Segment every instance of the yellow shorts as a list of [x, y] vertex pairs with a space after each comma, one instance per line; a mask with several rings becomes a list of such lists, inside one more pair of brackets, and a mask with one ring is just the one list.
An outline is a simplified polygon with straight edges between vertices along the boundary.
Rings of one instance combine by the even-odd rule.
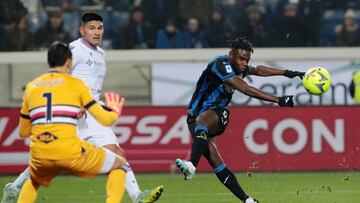
[[[109, 152], [103, 148], [99, 148], [92, 144], [84, 141], [82, 141], [82, 145], [83, 151], [80, 157], [73, 159], [56, 160], [42, 159], [38, 159], [31, 157], [30, 164], [30, 174], [32, 179], [40, 185], [44, 186], [48, 186], [53, 178], [61, 172], [69, 172], [77, 176], [88, 178], [92, 177], [100, 173], [102, 169], [103, 171], [105, 158], [108, 160], [105, 162], [109, 162], [107, 156]], [[114, 163], [110, 161], [111, 162], [106, 165], [110, 165]], [[112, 160], [115, 161], [115, 155]], [[109, 169], [109, 167], [106, 168]]]

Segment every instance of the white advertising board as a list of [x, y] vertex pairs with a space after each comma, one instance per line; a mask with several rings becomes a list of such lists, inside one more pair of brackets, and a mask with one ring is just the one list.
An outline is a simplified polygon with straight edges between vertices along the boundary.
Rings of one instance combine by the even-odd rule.
[[[249, 84], [271, 94], [279, 96], [288, 95], [294, 95], [294, 101], [296, 105], [352, 105], [353, 101], [349, 93], [349, 85], [354, 71], [360, 69], [360, 63], [356, 61], [342, 60], [328, 60], [298, 61], [291, 60], [287, 61], [255, 61], [251, 65], [263, 65], [301, 71], [305, 71], [310, 68], [317, 66], [326, 68], [330, 73], [332, 81], [332, 85], [328, 92], [321, 96], [311, 95], [303, 88], [302, 81], [298, 78], [290, 79], [282, 76], [268, 77], [263, 77], [251, 76], [244, 78]], [[159, 105], [172, 106], [181, 105], [187, 105], [191, 98], [197, 80], [208, 63], [152, 63], [152, 105]], [[232, 104], [241, 105], [275, 105], [271, 103], [264, 102], [254, 98], [251, 98], [237, 91], [233, 97]]]

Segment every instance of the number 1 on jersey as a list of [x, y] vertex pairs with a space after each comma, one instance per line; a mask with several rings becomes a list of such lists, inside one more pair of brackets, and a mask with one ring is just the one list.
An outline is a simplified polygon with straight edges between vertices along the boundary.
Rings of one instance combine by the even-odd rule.
[[44, 93], [43, 96], [44, 97], [46, 98], [46, 124], [51, 124], [52, 122], [52, 93]]

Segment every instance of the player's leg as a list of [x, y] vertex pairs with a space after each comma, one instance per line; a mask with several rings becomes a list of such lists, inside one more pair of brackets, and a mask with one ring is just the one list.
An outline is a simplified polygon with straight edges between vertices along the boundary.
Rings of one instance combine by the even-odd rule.
[[210, 135], [215, 133], [216, 131], [218, 122], [219, 122], [218, 118], [215, 112], [211, 110], [207, 110], [198, 116], [195, 121], [195, 125], [193, 138], [193, 142], [191, 152], [191, 156], [190, 161], [196, 168], [201, 158], [203, 154], [208, 148], [208, 139]]
[[236, 177], [232, 171], [225, 165], [223, 160], [216, 146], [216, 141], [215, 137], [210, 137], [209, 140], [209, 151], [207, 151], [204, 155], [208, 161], [209, 163], [213, 168], [213, 170], [220, 182], [225, 186], [237, 197], [241, 200], [245, 202], [249, 197], [244, 191], [238, 182]]
[[[127, 161], [126, 163], [123, 167], [126, 171], [126, 181], [125, 186], [128, 193], [130, 197], [134, 203], [150, 203], [154, 202], [159, 199], [163, 191], [163, 186], [161, 185], [151, 190], [147, 190], [141, 191], [137, 181], [134, 173], [131, 168], [130, 164]], [[109, 145], [104, 145], [103, 147], [108, 149], [121, 157], [125, 158], [125, 154], [124, 151], [119, 145], [115, 144], [107, 144]]]
[[39, 186], [36, 182], [31, 179], [27, 179], [23, 185], [20, 193], [19, 196], [17, 203], [31, 203], [36, 201], [37, 193]]
[[[126, 181], [125, 186], [127, 191], [129, 195], [133, 201], [134, 202], [141, 192], [140, 188], [133, 172], [129, 163], [126, 163], [124, 167], [127, 173], [126, 174]], [[108, 145], [103, 145], [103, 147], [108, 149], [118, 155], [122, 157], [125, 157], [124, 152], [117, 144], [106, 144]]]
[[185, 161], [180, 159], [176, 159], [176, 165], [179, 169], [184, 175], [186, 180], [191, 180], [195, 173], [196, 168], [199, 162], [201, 157], [204, 153], [204, 152], [208, 150], [208, 138], [212, 133], [216, 132], [218, 122], [219, 122], [216, 112], [211, 110], [207, 110], [198, 116], [193, 120], [188, 118], [188, 123], [189, 129], [192, 135], [193, 141], [191, 151], [191, 156], [190, 161]]
[[40, 186], [49, 186], [52, 179], [57, 176], [60, 172], [62, 170], [55, 166], [54, 161], [50, 160], [38, 159], [31, 157], [29, 167], [29, 171], [28, 171], [31, 177], [31, 178], [27, 179], [21, 189], [17, 202], [23, 203], [27, 203], [36, 202], [37, 192]]
[[69, 160], [61, 160], [57, 161], [57, 165], [64, 170], [69, 172], [77, 176], [88, 178], [95, 176], [98, 174], [108, 174], [108, 178], [106, 186], [107, 199], [106, 202], [119, 202], [122, 200], [125, 189], [125, 184], [126, 172], [123, 168], [126, 162], [126, 160], [107, 149], [98, 147], [86, 141], [81, 142], [82, 151], [82, 155], [78, 158], [73, 159]]
[[[81, 119], [83, 124], [78, 128], [78, 133], [82, 139], [94, 144], [99, 147], [104, 147], [108, 149], [118, 155], [125, 158], [125, 154], [123, 149], [118, 145], [118, 141], [115, 134], [111, 128], [102, 125], [98, 122], [89, 114], [86, 119]], [[127, 171], [126, 176], [126, 189], [129, 195], [134, 203], [141, 202], [145, 202], [150, 203], [156, 201], [161, 195], [163, 191], [163, 186], [159, 186], [151, 190], [147, 190], [141, 191], [137, 181], [129, 163], [126, 163], [126, 166], [123, 168]]]
[[115, 159], [113, 164], [108, 175], [108, 178], [106, 186], [107, 198], [106, 202], [108, 203], [112, 203], [121, 202], [122, 199], [125, 191], [126, 170], [124, 170], [123, 166], [125, 165], [126, 161], [126, 160], [121, 157], [117, 156], [116, 157], [114, 156]]
[[16, 199], [18, 195], [26, 180], [30, 178], [30, 170], [28, 166], [15, 180], [14, 182], [6, 184], [4, 188], [1, 203], [10, 203], [15, 202]]
[[[98, 122], [88, 113], [86, 119], [80, 119], [82, 124], [78, 128], [78, 133], [82, 139], [87, 141], [99, 147], [103, 147], [108, 149], [121, 157], [125, 157], [124, 152], [119, 146], [117, 139], [114, 133], [110, 127], [103, 126]], [[132, 172], [129, 164], [125, 164], [129, 166], [125, 168], [127, 168], [126, 189], [134, 203], [136, 198], [141, 192], [137, 182]]]

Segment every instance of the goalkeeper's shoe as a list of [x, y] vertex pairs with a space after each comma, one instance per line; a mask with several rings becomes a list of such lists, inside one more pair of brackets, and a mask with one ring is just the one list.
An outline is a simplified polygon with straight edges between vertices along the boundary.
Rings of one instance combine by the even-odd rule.
[[3, 194], [2, 198], [1, 203], [15, 203], [18, 195], [18, 192], [16, 191], [11, 187], [10, 187], [12, 183], [7, 183], [4, 188], [3, 190]]
[[176, 163], [177, 168], [184, 174], [184, 179], [188, 181], [190, 181], [193, 177], [195, 175], [195, 171], [196, 169], [192, 163], [193, 162], [188, 161], [184, 161], [180, 159], [176, 159], [175, 163]]
[[151, 190], [147, 190], [140, 192], [140, 193], [136, 199], [135, 203], [152, 203], [158, 200], [162, 194], [164, 190], [164, 186], [162, 185], [159, 186]]
[[245, 201], [245, 203], [260, 203], [258, 201], [250, 197], [248, 197]]

